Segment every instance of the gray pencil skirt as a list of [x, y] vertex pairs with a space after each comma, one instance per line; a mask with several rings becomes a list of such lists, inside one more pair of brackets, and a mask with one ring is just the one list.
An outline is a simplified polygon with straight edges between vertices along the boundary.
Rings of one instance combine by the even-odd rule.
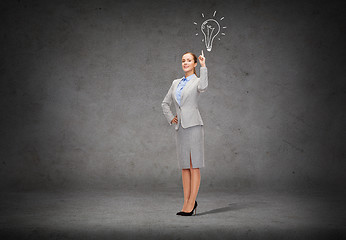
[[178, 130], [177, 130], [175, 135], [177, 151], [178, 166], [182, 169], [186, 169], [190, 168], [190, 152], [191, 154], [192, 168], [198, 168], [205, 167], [204, 158], [204, 129], [203, 125], [192, 126], [188, 128], [184, 128], [180, 125]]

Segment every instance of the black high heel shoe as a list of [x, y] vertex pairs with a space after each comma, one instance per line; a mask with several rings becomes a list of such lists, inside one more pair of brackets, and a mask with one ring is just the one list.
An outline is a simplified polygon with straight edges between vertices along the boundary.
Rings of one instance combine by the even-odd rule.
[[[186, 214], [186, 212], [181, 211], [177, 213], [175, 214], [177, 215], [181, 215]], [[195, 210], [197, 206], [197, 201], [195, 201], [195, 203], [194, 207], [192, 211], [192, 213], [194, 209]], [[188, 216], [190, 216], [189, 214]], [[195, 214], [196, 214], [196, 213], [195, 212]], [[186, 215], [184, 215], [184, 216], [185, 216]]]
[[193, 215], [197, 215], [196, 214], [197, 207], [198, 205], [196, 200], [195, 203], [193, 210], [190, 212], [181, 212], [181, 214], [179, 215], [184, 216], [192, 216], [192, 215], [195, 210], [195, 214]]

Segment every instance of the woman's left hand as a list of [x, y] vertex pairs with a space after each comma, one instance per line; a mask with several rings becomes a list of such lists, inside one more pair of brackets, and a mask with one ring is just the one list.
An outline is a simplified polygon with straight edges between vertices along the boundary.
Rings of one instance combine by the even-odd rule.
[[203, 53], [203, 49], [202, 51], [202, 55], [199, 56], [199, 59], [198, 57], [201, 67], [205, 67], [206, 66], [205, 61], [206, 60]]

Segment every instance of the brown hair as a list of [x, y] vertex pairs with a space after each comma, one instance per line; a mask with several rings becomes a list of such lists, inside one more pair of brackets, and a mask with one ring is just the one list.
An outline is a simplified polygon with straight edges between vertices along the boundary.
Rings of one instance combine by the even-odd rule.
[[[193, 56], [194, 62], [195, 63], [197, 63], [197, 56], [194, 54], [190, 52], [186, 52], [181, 56], [184, 56], [186, 54], [191, 54]], [[194, 69], [194, 74], [198, 75], [196, 73], [195, 67]]]

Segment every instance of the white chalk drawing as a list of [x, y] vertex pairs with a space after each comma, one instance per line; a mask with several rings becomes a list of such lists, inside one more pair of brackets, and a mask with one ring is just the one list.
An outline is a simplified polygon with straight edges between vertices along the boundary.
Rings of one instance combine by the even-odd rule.
[[216, 20], [212, 19], [207, 19], [209, 20], [204, 21], [201, 26], [201, 30], [204, 35], [205, 41], [205, 43], [207, 51], [211, 51], [214, 38], [215, 38], [220, 31], [220, 26], [218, 22]]
[[[205, 44], [207, 51], [211, 51], [212, 49], [214, 39], [220, 32], [220, 30], [224, 31], [227, 27], [221, 27], [218, 21], [215, 19], [216, 11], [214, 11], [213, 16], [213, 18], [210, 18], [202, 22], [200, 29], [204, 36], [204, 39], [202, 39], [202, 42], [205, 42]], [[221, 16], [220, 21], [221, 21], [225, 18]], [[193, 24], [198, 26], [199, 25], [195, 22], [193, 22]], [[221, 35], [227, 35], [223, 32], [221, 32]], [[203, 13], [201, 14], [203, 18], [205, 17]], [[217, 39], [220, 40], [221, 40], [219, 36]], [[198, 33], [196, 33], [196, 36], [198, 36]]]

